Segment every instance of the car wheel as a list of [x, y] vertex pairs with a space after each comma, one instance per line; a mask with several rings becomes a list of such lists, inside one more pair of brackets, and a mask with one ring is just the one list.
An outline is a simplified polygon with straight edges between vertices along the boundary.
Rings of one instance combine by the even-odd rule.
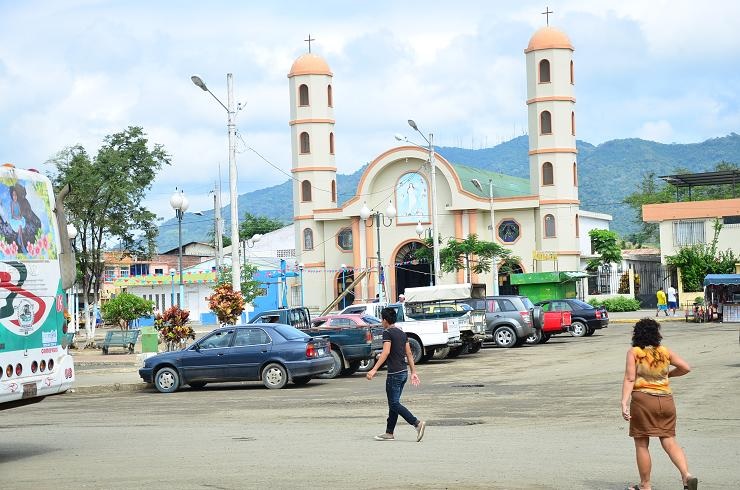
[[526, 338], [525, 342], [528, 344], [532, 345], [541, 343], [542, 338], [543, 334], [541, 329], [535, 329], [533, 334], [527, 337]]
[[343, 368], [343, 362], [341, 354], [335, 350], [332, 350], [330, 353], [333, 360], [332, 368], [328, 371], [317, 376], [323, 379], [333, 379], [339, 376]]
[[596, 329], [588, 327], [585, 336], [592, 336], [595, 332], [595, 330]]
[[544, 313], [542, 307], [536, 305], [533, 310], [531, 310], [533, 326], [536, 329], [542, 329], [544, 325]]
[[201, 382], [203, 381], [198, 382], [194, 382], [196, 381], [188, 383], [191, 388], [196, 389], [201, 389], [206, 386], [207, 382]]
[[349, 363], [349, 367], [341, 370], [340, 374], [343, 376], [349, 376], [355, 374], [359, 368], [360, 364], [360, 361], [353, 361]]
[[469, 353], [472, 353], [470, 354], [476, 353], [480, 351], [482, 347], [482, 341], [480, 342], [476, 342], [471, 345], [469, 349]]
[[174, 392], [179, 388], [180, 382], [178, 373], [174, 368], [168, 367], [162, 367], [156, 374], [154, 380], [155, 386], [160, 393], [170, 393]]
[[499, 347], [508, 348], [514, 347], [517, 342], [517, 338], [515, 330], [511, 326], [504, 325], [496, 328], [493, 335], [495, 344]]
[[369, 371], [374, 367], [375, 363], [375, 359], [367, 359], [360, 361], [360, 364], [358, 368], [358, 372], [365, 372]]
[[447, 358], [453, 359], [456, 358], [461, 355], [464, 349], [464, 346], [460, 346], [456, 347], [450, 348], [448, 353]]
[[543, 344], [549, 341], [551, 337], [551, 334], [549, 334], [543, 333], [543, 334], [541, 338], [540, 343]]
[[421, 358], [419, 363], [424, 363], [429, 361], [434, 357], [435, 351], [434, 349], [427, 349], [427, 350]]
[[410, 345], [414, 363], [417, 364], [419, 363], [422, 357], [424, 352], [421, 343], [417, 339], [409, 337], [408, 342]]
[[296, 377], [292, 379], [293, 384], [300, 386], [307, 384], [312, 378], [311, 376], [305, 376], [301, 377]]
[[433, 357], [435, 359], [443, 359], [447, 357], [450, 351], [450, 347], [442, 347], [444, 348], [439, 348], [435, 349]]
[[281, 364], [273, 363], [266, 366], [262, 373], [262, 381], [265, 386], [270, 389], [280, 389], [284, 387], [288, 380], [288, 374], [285, 368]]
[[584, 337], [587, 332], [587, 328], [585, 324], [579, 321], [573, 321], [570, 328], [571, 332], [571, 335], [577, 337]]

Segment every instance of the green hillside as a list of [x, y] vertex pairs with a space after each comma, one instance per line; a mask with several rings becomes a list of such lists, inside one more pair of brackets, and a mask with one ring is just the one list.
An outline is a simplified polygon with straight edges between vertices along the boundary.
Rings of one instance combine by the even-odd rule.
[[[622, 203], [625, 196], [631, 193], [647, 171], [654, 171], [659, 175], [669, 174], [680, 168], [695, 172], [711, 170], [719, 161], [740, 163], [740, 135], [733, 133], [727, 136], [716, 138], [693, 144], [664, 144], [638, 139], [611, 140], [597, 146], [581, 141], [577, 141], [579, 169], [579, 195], [584, 209], [611, 214], [614, 218], [612, 228], [622, 235], [638, 231], [636, 217], [630, 208]], [[449, 161], [520, 177], [528, 178], [528, 138], [521, 136], [491, 148], [472, 150], [450, 147], [441, 147], [436, 150]], [[292, 218], [292, 187], [289, 180], [279, 185], [243, 194], [239, 198], [239, 216], [247, 212], [279, 219], [288, 224]], [[213, 210], [206, 210], [202, 216], [187, 214], [183, 222], [183, 241], [207, 241], [207, 235], [213, 224]], [[354, 195], [364, 167], [349, 175], [338, 174], [337, 181], [339, 202], [343, 202]], [[177, 228], [175, 219], [171, 219], [161, 226], [157, 244], [160, 251], [177, 247]], [[225, 206], [223, 213], [228, 230], [229, 206]]]

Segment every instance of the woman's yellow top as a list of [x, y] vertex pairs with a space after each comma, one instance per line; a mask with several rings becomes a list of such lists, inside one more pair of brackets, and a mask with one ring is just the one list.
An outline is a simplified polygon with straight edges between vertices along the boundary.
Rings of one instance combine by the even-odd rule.
[[668, 349], [663, 346], [654, 347], [652, 346], [646, 346], [645, 348], [635, 347], [632, 348], [633, 354], [636, 360], [636, 376], [633, 391], [638, 391], [650, 394], [663, 395], [673, 394], [669, 382], [668, 374], [670, 366], [670, 355]]

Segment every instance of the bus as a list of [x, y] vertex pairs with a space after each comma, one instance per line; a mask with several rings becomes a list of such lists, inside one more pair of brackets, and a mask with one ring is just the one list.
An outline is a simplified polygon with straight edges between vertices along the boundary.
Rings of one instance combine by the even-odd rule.
[[75, 379], [75, 372], [72, 356], [68, 353], [65, 291], [72, 286], [76, 275], [74, 256], [68, 234], [62, 199], [71, 191], [68, 185], [55, 196], [50, 179], [35, 170], [19, 169], [10, 164], [0, 165], [0, 410], [27, 405], [41, 400], [47, 396], [62, 393], [71, 387]]

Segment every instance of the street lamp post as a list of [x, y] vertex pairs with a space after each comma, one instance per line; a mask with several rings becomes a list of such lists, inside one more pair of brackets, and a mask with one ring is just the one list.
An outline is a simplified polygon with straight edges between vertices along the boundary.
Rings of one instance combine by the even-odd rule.
[[[427, 239], [433, 239], [432, 232], [432, 228], [424, 228], [420, 221], [416, 225], [415, 230], [420, 239], [424, 234]], [[429, 263], [429, 270], [430, 268], [429, 277], [430, 286], [434, 286], [434, 280], [435, 276], [432, 270], [432, 263]]]
[[[73, 319], [73, 332], [76, 333], [78, 329], [78, 305], [76, 287], [76, 276], [71, 288], [71, 300], [72, 312], [70, 313]], [[67, 234], [70, 241], [74, 250], [74, 244], [78, 231], [72, 222], [67, 225]]]
[[429, 155], [430, 169], [430, 179], [432, 206], [432, 223], [433, 245], [434, 274], [437, 279], [441, 278], [442, 273], [440, 265], [440, 252], [438, 240], [438, 206], [436, 192], [436, 170], [434, 144], [433, 145], [434, 137], [433, 133], [429, 133], [428, 137], [421, 132], [414, 120], [408, 119], [408, 124], [413, 129], [424, 139], [427, 144], [426, 148], [409, 141], [408, 138], [403, 138], [397, 135], [395, 139], [405, 141], [419, 147], [427, 150]]
[[[489, 193], [488, 191], [489, 203], [490, 224], [491, 232], [491, 242], [496, 244], [496, 235], [494, 213], [493, 190], [493, 183], [492, 179], [489, 179]], [[492, 262], [493, 284], [493, 295], [499, 295], [498, 266], [496, 258], [494, 255]], [[474, 178], [470, 180], [477, 189], [483, 192], [482, 186], [479, 180]]]
[[305, 306], [304, 305], [304, 292], [303, 277], [304, 263], [302, 262], [298, 264], [300, 279], [300, 291], [301, 307]]
[[246, 248], [253, 248], [257, 242], [261, 241], [262, 235], [260, 234], [254, 234], [251, 238], [242, 242], [243, 263], [246, 267]]
[[171, 280], [171, 306], [175, 306], [175, 298], [174, 281], [175, 269], [171, 268], [169, 272], [170, 272]]
[[[346, 288], [345, 279], [346, 264], [342, 263], [344, 264], [341, 264], [342, 274], [342, 290], [340, 294], [344, 292]], [[346, 306], [346, 294], [342, 299], [342, 308], [343, 310]]]
[[178, 258], [179, 280], [179, 295], [178, 306], [180, 307], [184, 300], [183, 264], [182, 245], [182, 222], [185, 211], [189, 208], [189, 203], [183, 191], [176, 189], [175, 193], [171, 196], [170, 201], [171, 207], [175, 210], [178, 223]]
[[229, 156], [230, 211], [231, 219], [231, 232], [232, 252], [231, 256], [232, 274], [232, 289], [235, 291], [241, 291], [241, 274], [238, 254], [239, 234], [237, 191], [237, 170], [235, 158], [235, 116], [233, 90], [233, 74], [227, 73], [227, 106], [222, 103], [207, 87], [201, 78], [196, 75], [191, 76], [192, 82], [198, 87], [211, 94], [214, 99], [227, 111], [227, 121]]
[[[377, 251], [378, 273], [378, 279], [377, 292], [380, 304], [384, 302], [383, 279], [381, 279], [383, 274], [381, 253], [380, 230], [381, 220], [384, 227], [390, 227], [393, 219], [396, 217], [397, 212], [390, 201], [385, 214], [378, 211], [372, 212], [365, 203], [360, 211], [360, 216], [365, 222], [367, 227], [372, 227], [372, 223], [368, 224], [368, 220], [371, 216], [374, 218], [377, 237]], [[386, 223], [386, 217], [388, 220]]]

